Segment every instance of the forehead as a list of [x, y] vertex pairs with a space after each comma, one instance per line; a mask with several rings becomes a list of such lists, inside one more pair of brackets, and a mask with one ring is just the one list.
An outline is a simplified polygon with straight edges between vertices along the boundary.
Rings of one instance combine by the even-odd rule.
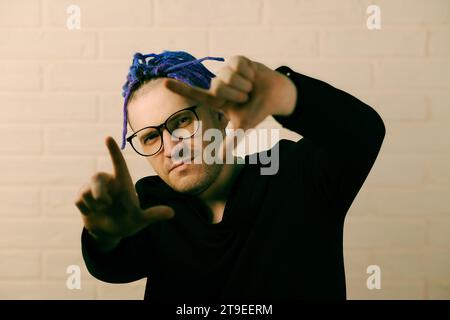
[[177, 111], [185, 108], [194, 105], [194, 101], [172, 92], [163, 86], [163, 78], [157, 78], [141, 86], [133, 95], [127, 106], [128, 114], [128, 118], [132, 128], [136, 131], [144, 127], [158, 125], [164, 122], [169, 116]]

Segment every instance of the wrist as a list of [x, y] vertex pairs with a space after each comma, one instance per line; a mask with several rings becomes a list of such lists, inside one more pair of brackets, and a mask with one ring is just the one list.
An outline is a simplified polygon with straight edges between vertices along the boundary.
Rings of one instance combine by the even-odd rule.
[[273, 115], [285, 116], [289, 116], [294, 112], [297, 102], [298, 95], [297, 88], [293, 80], [289, 77], [292, 73], [285, 74], [280, 72], [277, 72], [279, 76], [280, 80], [280, 89], [278, 90], [281, 100], [279, 101], [275, 105], [276, 110], [274, 110]]

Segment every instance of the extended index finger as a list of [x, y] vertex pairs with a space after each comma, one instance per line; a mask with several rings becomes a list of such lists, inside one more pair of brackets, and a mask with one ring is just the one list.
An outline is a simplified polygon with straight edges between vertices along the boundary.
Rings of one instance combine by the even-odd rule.
[[181, 81], [176, 80], [168, 78], [164, 82], [166, 88], [182, 96], [187, 98], [215, 108], [221, 108], [224, 104], [224, 100], [215, 96], [208, 90], [203, 89], [198, 87], [191, 86]]
[[114, 171], [115, 176], [118, 178], [124, 178], [130, 175], [127, 167], [126, 162], [122, 154], [122, 153], [114, 139], [114, 138], [108, 136], [105, 141], [109, 151], [113, 165]]

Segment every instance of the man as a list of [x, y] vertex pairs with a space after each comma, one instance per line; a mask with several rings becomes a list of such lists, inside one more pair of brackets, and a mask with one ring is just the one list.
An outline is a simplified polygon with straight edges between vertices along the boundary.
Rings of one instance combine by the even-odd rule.
[[[137, 152], [146, 157], [158, 175], [145, 177], [133, 184], [124, 159], [115, 141], [109, 137], [105, 140], [114, 166], [114, 174], [98, 173], [79, 195], [76, 204], [82, 214], [85, 226], [82, 233], [82, 251], [88, 270], [95, 278], [112, 283], [125, 283], [148, 277], [145, 296], [148, 300], [183, 299], [217, 300], [231, 298], [320, 299], [346, 299], [343, 253], [343, 228], [345, 216], [374, 163], [385, 135], [384, 123], [376, 111], [354, 97], [323, 82], [303, 75], [285, 66], [272, 70], [264, 65], [242, 56], [233, 56], [208, 85], [194, 86], [178, 74], [170, 73], [178, 62], [173, 62], [166, 72], [154, 72], [155, 68], [164, 65], [163, 55], [144, 55], [137, 54], [124, 89], [125, 103], [124, 114], [134, 132], [127, 140]], [[261, 163], [248, 163], [249, 156], [245, 156], [245, 163], [196, 163], [191, 161], [202, 155], [207, 143], [196, 144], [198, 127], [192, 123], [201, 123], [203, 129], [217, 129], [224, 133], [229, 120], [233, 129], [248, 129], [253, 127], [272, 114], [283, 126], [302, 135], [299, 141], [280, 140], [270, 151], [278, 154], [279, 168], [275, 174], [261, 175]], [[149, 56], [159, 59], [150, 67]], [[229, 145], [224, 137], [223, 150]], [[176, 133], [177, 129], [187, 129], [182, 133]]]

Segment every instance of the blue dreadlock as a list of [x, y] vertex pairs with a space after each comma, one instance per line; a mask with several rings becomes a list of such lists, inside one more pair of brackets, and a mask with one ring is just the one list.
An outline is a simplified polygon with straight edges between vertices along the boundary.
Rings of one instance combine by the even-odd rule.
[[[216, 57], [206, 57], [199, 59], [184, 51], [171, 51], [165, 50], [160, 54], [156, 54], [152, 53], [148, 54], [135, 53], [132, 64], [130, 67], [126, 82], [122, 88], [123, 90], [122, 95], [124, 99], [123, 114], [124, 118], [123, 123], [122, 142], [121, 149], [123, 150], [126, 144], [127, 124], [127, 107], [128, 101], [132, 93], [144, 83], [144, 81], [160, 77], [167, 77], [176, 79], [186, 83], [192, 86], [196, 86], [205, 89], [209, 89], [211, 80], [215, 75], [206, 68], [201, 62], [204, 60], [211, 60], [224, 61], [224, 58]], [[148, 57], [154, 58], [146, 61]]]

